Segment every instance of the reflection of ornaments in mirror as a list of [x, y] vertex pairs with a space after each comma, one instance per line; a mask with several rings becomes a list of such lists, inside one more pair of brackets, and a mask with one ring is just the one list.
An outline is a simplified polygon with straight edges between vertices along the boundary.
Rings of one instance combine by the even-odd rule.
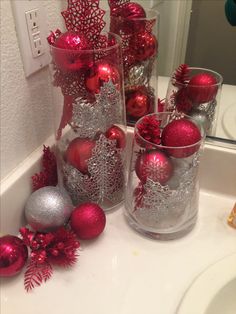
[[190, 79], [190, 80], [187, 87], [188, 96], [196, 105], [207, 102], [212, 101], [215, 97], [217, 93], [218, 88], [216, 84], [217, 84], [217, 80], [216, 79], [212, 74], [204, 73], [200, 73], [195, 75]]
[[134, 52], [135, 59], [138, 61], [142, 61], [146, 60], [151, 57], [152, 57], [156, 54], [158, 46], [158, 43], [156, 38], [152, 33], [145, 31], [132, 36], [131, 44], [130, 44]]
[[137, 119], [151, 112], [153, 105], [154, 100], [153, 99], [152, 94], [149, 92], [147, 88], [143, 87], [139, 87], [139, 88], [131, 90], [127, 90], [126, 93], [126, 109], [128, 117], [131, 117]]
[[87, 138], [75, 138], [75, 139], [71, 141], [66, 151], [66, 161], [74, 167], [84, 174], [88, 174], [88, 161], [91, 157], [92, 155], [92, 151], [96, 144], [95, 141]]
[[172, 121], [164, 127], [162, 134], [162, 142], [164, 146], [177, 147], [176, 149], [172, 148], [167, 148], [168, 153], [172, 156], [178, 158], [184, 158], [189, 156], [195, 153], [199, 149], [199, 145], [193, 145], [198, 143], [201, 139], [201, 134], [196, 124], [189, 120], [184, 118]]
[[196, 109], [195, 109], [189, 114], [197, 123], [197, 124], [201, 125], [205, 131], [205, 132], [208, 131], [211, 125], [211, 122], [208, 117], [206, 112], [202, 110]]

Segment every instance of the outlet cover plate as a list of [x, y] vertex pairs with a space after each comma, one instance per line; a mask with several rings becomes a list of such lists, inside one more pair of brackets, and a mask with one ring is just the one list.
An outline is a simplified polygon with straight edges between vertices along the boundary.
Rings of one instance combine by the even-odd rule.
[[[22, 58], [25, 75], [27, 77], [39, 70], [48, 65], [50, 61], [50, 57], [48, 44], [46, 38], [49, 33], [47, 26], [46, 15], [45, 10], [43, 6], [42, 1], [18, 0], [12, 0], [11, 2], [15, 24], [16, 32]], [[31, 44], [28, 29], [26, 16], [26, 12], [36, 9], [38, 10], [38, 25], [40, 32], [40, 36], [42, 47], [43, 54], [42, 52], [36, 57], [32, 52]]]

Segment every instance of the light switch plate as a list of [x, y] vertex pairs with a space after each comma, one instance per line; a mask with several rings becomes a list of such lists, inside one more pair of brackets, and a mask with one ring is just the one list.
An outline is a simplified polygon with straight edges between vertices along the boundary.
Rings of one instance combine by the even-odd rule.
[[50, 57], [48, 45], [46, 38], [49, 33], [47, 27], [46, 14], [43, 6], [42, 1], [30, 0], [13, 0], [11, 1], [13, 13], [15, 21], [15, 26], [22, 58], [25, 75], [27, 77], [39, 70], [48, 65], [50, 61]]

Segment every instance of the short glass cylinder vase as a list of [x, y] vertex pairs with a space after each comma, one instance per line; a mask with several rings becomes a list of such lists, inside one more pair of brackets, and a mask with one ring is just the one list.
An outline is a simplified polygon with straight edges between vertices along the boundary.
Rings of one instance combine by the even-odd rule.
[[111, 11], [110, 24], [110, 30], [119, 35], [122, 39], [122, 49], [123, 59], [125, 91], [125, 103], [126, 107], [127, 123], [132, 126], [136, 123], [135, 122], [143, 116], [156, 111], [157, 93], [157, 81], [158, 77], [157, 68], [158, 42], [159, 20], [159, 13], [154, 10], [145, 10], [145, 18], [125, 18], [117, 15]]
[[126, 149], [126, 119], [124, 103], [123, 74], [121, 47], [121, 41], [118, 35], [110, 33], [102, 34], [103, 41], [101, 49], [81, 50], [74, 50], [62, 49], [50, 46], [52, 59], [51, 68], [55, 115], [55, 129], [57, 144], [57, 157], [59, 184], [67, 190], [75, 206], [87, 201], [96, 202], [106, 211], [112, 209], [124, 199], [125, 179]]
[[[164, 112], [149, 115], [140, 119], [135, 125], [132, 152], [126, 195], [125, 206], [125, 215], [132, 228], [141, 233], [154, 239], [167, 240], [175, 239], [181, 237], [190, 231], [196, 223], [198, 211], [199, 187], [198, 171], [200, 154], [202, 149], [205, 135], [203, 129], [189, 116]], [[151, 118], [151, 124], [155, 119], [155, 136], [159, 134], [160, 138], [154, 143], [147, 140], [147, 132], [143, 131], [147, 117]], [[189, 135], [194, 144], [186, 145], [182, 145], [185, 140], [180, 133], [189, 131]], [[165, 145], [169, 143], [175, 143], [170, 146]], [[160, 125], [158, 132], [156, 125]], [[182, 144], [179, 143], [179, 137]], [[148, 127], [150, 130], [150, 122]]]
[[202, 68], [189, 67], [183, 78], [184, 70], [175, 72], [170, 79], [166, 97], [165, 107], [164, 111], [175, 111], [184, 113], [201, 123], [207, 135], [211, 136], [215, 136], [219, 107], [223, 79], [220, 74], [211, 70]]

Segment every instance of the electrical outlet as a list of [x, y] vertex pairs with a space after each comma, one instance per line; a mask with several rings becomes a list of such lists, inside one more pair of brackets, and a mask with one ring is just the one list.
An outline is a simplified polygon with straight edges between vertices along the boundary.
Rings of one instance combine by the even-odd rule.
[[28, 11], [25, 14], [27, 23], [29, 38], [31, 46], [32, 53], [34, 58], [36, 58], [43, 54], [45, 52], [45, 48], [42, 43], [41, 36], [39, 18], [39, 13], [40, 15], [39, 9], [36, 9]]
[[46, 24], [46, 16], [44, 8], [40, 0], [36, 1], [26, 0], [13, 0], [11, 1], [15, 22], [16, 30], [23, 63], [25, 73], [26, 77], [27, 77], [49, 64], [50, 58], [48, 44], [46, 38], [48, 35], [48, 30]]

